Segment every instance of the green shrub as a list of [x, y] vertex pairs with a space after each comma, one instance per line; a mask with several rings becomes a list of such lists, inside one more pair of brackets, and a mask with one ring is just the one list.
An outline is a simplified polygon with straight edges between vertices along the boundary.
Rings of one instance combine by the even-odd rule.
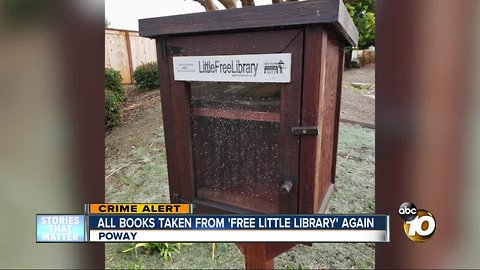
[[359, 68], [362, 66], [356, 61], [351, 61], [350, 65], [352, 69], [353, 68]]
[[105, 89], [105, 123], [109, 129], [110, 128], [112, 127], [119, 126], [122, 122], [122, 114], [121, 99], [117, 94], [112, 91]]
[[362, 67], [363, 66], [367, 64], [374, 63], [375, 61], [375, 53], [371, 51], [364, 50], [360, 56], [358, 58], [359, 63]]
[[112, 68], [105, 68], [105, 123], [108, 128], [119, 126], [122, 122], [122, 109], [121, 102], [126, 98], [125, 90], [121, 84], [122, 78], [120, 72]]
[[134, 77], [136, 84], [137, 89], [141, 91], [147, 91], [152, 90], [159, 87], [158, 64], [155, 62], [148, 62], [150, 63], [145, 63], [137, 67], [134, 72]]
[[140, 248], [143, 248], [146, 252], [148, 254], [153, 254], [154, 252], [158, 252], [161, 257], [163, 257], [164, 261], [167, 262], [173, 260], [173, 254], [176, 253], [180, 253], [181, 247], [183, 245], [191, 245], [191, 243], [175, 243], [177, 244], [169, 243], [137, 243], [139, 244], [134, 244], [133, 247], [123, 250], [124, 253], [127, 252], [134, 250], [137, 256], [138, 256], [138, 252], [136, 251]]
[[112, 68], [105, 68], [105, 89], [110, 91], [116, 94], [118, 98], [122, 101], [125, 99], [125, 91], [121, 84], [122, 80], [121, 74], [120, 71], [118, 71]]

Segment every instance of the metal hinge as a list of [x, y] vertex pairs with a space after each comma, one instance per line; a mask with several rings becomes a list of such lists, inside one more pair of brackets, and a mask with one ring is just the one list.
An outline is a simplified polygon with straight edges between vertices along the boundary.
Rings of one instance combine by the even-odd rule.
[[319, 127], [317, 126], [306, 126], [304, 127], [293, 127], [292, 130], [292, 134], [295, 135], [301, 136], [304, 135], [318, 135], [319, 133]]
[[166, 47], [166, 51], [168, 55], [176, 54], [180, 54], [185, 52], [185, 49], [182, 47], [175, 46], [171, 46], [167, 45]]

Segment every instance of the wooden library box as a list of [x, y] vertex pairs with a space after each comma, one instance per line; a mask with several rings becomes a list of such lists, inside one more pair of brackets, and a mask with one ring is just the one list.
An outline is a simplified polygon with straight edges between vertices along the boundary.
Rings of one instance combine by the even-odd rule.
[[324, 213], [334, 185], [344, 52], [344, 48], [357, 44], [358, 32], [341, 0], [318, 0], [295, 2], [146, 19], [139, 20], [140, 36], [156, 39], [163, 120], [167, 156], [170, 196], [172, 202], [193, 203], [195, 213], [269, 213], [274, 214], [299, 213], [303, 214]]

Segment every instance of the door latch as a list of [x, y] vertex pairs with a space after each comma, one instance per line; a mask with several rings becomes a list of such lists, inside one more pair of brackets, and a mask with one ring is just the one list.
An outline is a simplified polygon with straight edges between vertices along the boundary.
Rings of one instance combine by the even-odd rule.
[[306, 135], [318, 135], [319, 133], [319, 127], [317, 126], [305, 126], [303, 127], [293, 127], [292, 130], [292, 134], [295, 135], [299, 136]]

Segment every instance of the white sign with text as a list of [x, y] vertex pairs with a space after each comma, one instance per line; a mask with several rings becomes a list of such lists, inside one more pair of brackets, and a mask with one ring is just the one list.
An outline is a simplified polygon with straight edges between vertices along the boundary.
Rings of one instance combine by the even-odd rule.
[[178, 81], [202, 81], [225, 82], [260, 82], [287, 83], [291, 82], [291, 53], [280, 53], [278, 54], [262, 54], [240, 55], [199, 56], [179, 56], [173, 57], [174, 80]]

